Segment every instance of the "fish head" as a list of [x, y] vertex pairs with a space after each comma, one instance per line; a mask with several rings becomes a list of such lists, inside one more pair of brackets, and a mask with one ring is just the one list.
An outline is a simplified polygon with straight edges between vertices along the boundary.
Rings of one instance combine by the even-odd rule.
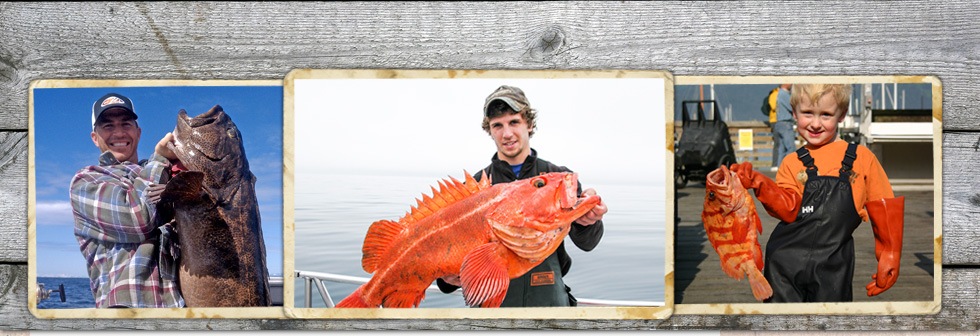
[[254, 180], [254, 176], [250, 172], [241, 134], [229, 115], [225, 113], [220, 105], [216, 105], [208, 111], [195, 117], [190, 117], [184, 109], [178, 112], [176, 127], [173, 132], [174, 140], [170, 147], [177, 157], [183, 169], [204, 172], [204, 184], [212, 189], [218, 189], [242, 179]]
[[737, 174], [731, 171], [726, 166], [722, 166], [706, 175], [705, 182], [706, 190], [705, 201], [704, 205], [706, 209], [720, 209], [722, 213], [729, 213], [739, 208], [744, 201], [746, 191], [742, 186]]
[[568, 233], [572, 222], [592, 210], [602, 199], [597, 195], [578, 197], [578, 175], [569, 171], [543, 174], [532, 178], [516, 181], [506, 184], [505, 199], [488, 217], [496, 235], [505, 245], [521, 257], [532, 260], [544, 259], [554, 251]]

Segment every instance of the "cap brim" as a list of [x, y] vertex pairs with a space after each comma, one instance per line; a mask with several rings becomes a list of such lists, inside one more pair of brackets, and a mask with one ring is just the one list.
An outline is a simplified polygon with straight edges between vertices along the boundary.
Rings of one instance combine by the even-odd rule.
[[484, 112], [485, 116], [488, 116], [488, 112], [487, 110], [490, 104], [495, 101], [498, 100], [502, 101], [508, 105], [513, 111], [518, 112], [522, 111], [524, 109], [525, 105], [519, 103], [513, 99], [509, 97], [498, 97], [490, 100], [486, 102], [484, 108]]

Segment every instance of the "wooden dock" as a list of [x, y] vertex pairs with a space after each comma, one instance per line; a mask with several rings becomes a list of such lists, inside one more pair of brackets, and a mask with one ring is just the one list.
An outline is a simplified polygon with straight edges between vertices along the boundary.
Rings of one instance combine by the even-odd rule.
[[[870, 299], [866, 294], [865, 285], [871, 281], [871, 276], [876, 270], [877, 263], [874, 256], [874, 241], [870, 223], [863, 222], [854, 233], [856, 259], [853, 286], [854, 302], [883, 301], [933, 301], [934, 275], [934, 191], [923, 188], [905, 188], [896, 186], [896, 195], [906, 197], [904, 241], [899, 280], [890, 290]], [[701, 217], [705, 191], [703, 183], [689, 183], [685, 188], [677, 190], [677, 214], [680, 220], [676, 227], [675, 256], [675, 304], [735, 303], [756, 303], [746, 278], [740, 281], [730, 278], [721, 271], [719, 257], [707, 240]], [[759, 239], [764, 252], [770, 234], [779, 221], [767, 215], [761, 204], [755, 200], [764, 227]], [[771, 177], [774, 173], [765, 173]]]

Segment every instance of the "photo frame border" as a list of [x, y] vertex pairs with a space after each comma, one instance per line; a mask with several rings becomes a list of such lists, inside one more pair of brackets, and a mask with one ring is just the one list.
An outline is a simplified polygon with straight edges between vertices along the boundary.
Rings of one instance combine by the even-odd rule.
[[[664, 80], [665, 118], [667, 154], [672, 153], [673, 115], [674, 78], [669, 71], [643, 70], [429, 70], [408, 69], [404, 70], [388, 69], [294, 69], [288, 73], [283, 82], [284, 90], [284, 127], [290, 127], [284, 131], [284, 174], [289, 173], [284, 179], [284, 235], [287, 257], [284, 263], [284, 306], [293, 307], [288, 313], [293, 318], [342, 319], [602, 319], [635, 319], [658, 320], [665, 319], [672, 315], [674, 298], [673, 269], [674, 250], [673, 245], [673, 188], [672, 177], [664, 176], [666, 196], [665, 220], [665, 301], [662, 307], [580, 307], [475, 309], [471, 308], [417, 308], [395, 309], [371, 308], [295, 308], [295, 258], [293, 258], [295, 245], [294, 190], [295, 185], [293, 180], [295, 135], [292, 128], [294, 124], [294, 80], [313, 79], [351, 79], [416, 78], [421, 79], [444, 78], [535, 78], [660, 78]], [[665, 175], [673, 173], [673, 155], [667, 155]]]
[[704, 304], [675, 304], [674, 311], [675, 315], [800, 315], [878, 315], [937, 314], [941, 308], [942, 275], [942, 157], [942, 84], [937, 76], [894, 75], [882, 76], [865, 75], [844, 76], [675, 76], [675, 85], [726, 84], [765, 84], [792, 83], [831, 83], [854, 84], [880, 83], [917, 84], [932, 84], [933, 173], [934, 189], [933, 208], [938, 210], [934, 212], [933, 232], [934, 252], [933, 273], [933, 301], [849, 302], [795, 303], [726, 303]]

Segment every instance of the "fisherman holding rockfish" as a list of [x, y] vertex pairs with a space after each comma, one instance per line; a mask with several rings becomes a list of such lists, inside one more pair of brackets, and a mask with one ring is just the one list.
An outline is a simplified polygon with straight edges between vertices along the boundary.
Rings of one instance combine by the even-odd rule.
[[855, 258], [852, 234], [861, 222], [870, 219], [875, 239], [875, 255], [878, 262], [877, 271], [866, 288], [868, 296], [875, 296], [891, 288], [899, 274], [904, 222], [904, 197], [895, 197], [885, 171], [875, 156], [867, 147], [846, 142], [837, 136], [837, 126], [843, 119], [849, 107], [849, 86], [841, 84], [804, 84], [792, 86], [791, 103], [798, 134], [807, 142], [804, 146], [784, 158], [778, 169], [775, 181], [752, 169], [751, 163], [732, 164], [731, 168], [746, 189], [754, 189], [756, 196], [770, 215], [780, 220], [766, 244], [764, 276], [771, 286], [774, 294], [765, 302], [852, 302], [852, 283]]
[[[523, 91], [516, 87], [504, 85], [495, 90], [485, 101], [482, 128], [493, 138], [498, 151], [492, 156], [490, 165], [473, 176], [479, 181], [484, 173], [494, 185], [535, 177], [543, 173], [554, 172], [571, 172], [568, 168], [556, 165], [539, 158], [536, 151], [529, 146], [529, 139], [534, 134], [536, 110], [532, 109]], [[562, 244], [540, 264], [520, 277], [512, 279], [501, 307], [526, 307], [575, 306], [576, 301], [563, 281], [571, 266], [571, 259]], [[590, 251], [596, 247], [603, 234], [602, 216], [607, 212], [606, 204], [600, 202], [590, 211], [573, 222], [568, 235], [576, 246], [585, 251]], [[451, 293], [459, 288], [459, 278], [455, 276], [436, 279], [438, 286], [445, 293]], [[578, 184], [578, 196], [583, 197], [597, 194], [592, 188], [585, 190]]]
[[76, 173], [70, 183], [70, 196], [75, 222], [75, 234], [87, 263], [91, 288], [97, 308], [122, 307], [140, 308], [153, 307], [183, 307], [184, 303], [175, 276], [176, 263], [168, 245], [173, 232], [168, 225], [156, 226], [150, 221], [156, 208], [146, 199], [149, 193], [160, 190], [166, 169], [177, 156], [165, 145], [173, 140], [170, 132], [158, 143], [149, 159], [139, 160], [137, 150], [141, 132], [132, 101], [123, 95], [110, 92], [93, 103], [91, 140], [100, 151], [99, 164], [85, 167]]

